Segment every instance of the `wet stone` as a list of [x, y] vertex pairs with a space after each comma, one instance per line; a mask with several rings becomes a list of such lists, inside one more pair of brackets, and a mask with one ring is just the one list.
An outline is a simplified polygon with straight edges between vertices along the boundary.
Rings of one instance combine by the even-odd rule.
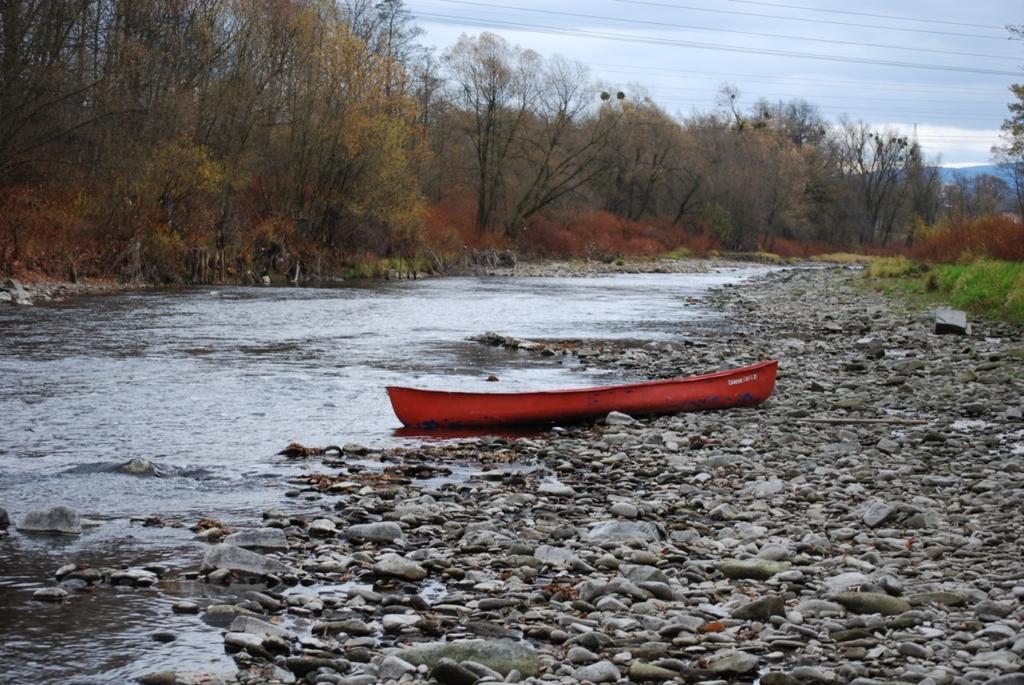
[[17, 526], [18, 530], [29, 532], [46, 532], [70, 534], [78, 534], [82, 532], [82, 523], [80, 515], [71, 508], [64, 506], [58, 506], [47, 509], [30, 511], [22, 517]]

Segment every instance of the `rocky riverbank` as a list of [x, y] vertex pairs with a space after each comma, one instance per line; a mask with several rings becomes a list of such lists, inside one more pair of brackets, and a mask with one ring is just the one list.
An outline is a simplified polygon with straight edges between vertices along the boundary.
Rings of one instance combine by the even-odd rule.
[[[1024, 571], [1020, 513], [1024, 500], [1024, 339], [1020, 328], [979, 320], [971, 337], [934, 335], [931, 317], [860, 288], [849, 271], [807, 269], [772, 273], [745, 286], [719, 289], [712, 300], [737, 318], [739, 334], [627, 348], [607, 345], [586, 350], [585, 363], [632, 368], [654, 377], [696, 373], [777, 356], [782, 364], [774, 398], [757, 408], [637, 420], [613, 414], [599, 426], [559, 429], [538, 438], [481, 438], [456, 444], [379, 452], [352, 445], [319, 453], [292, 453], [309, 465], [277, 509], [231, 537], [211, 521], [199, 533], [211, 544], [201, 567], [178, 573], [232, 590], [235, 601], [178, 605], [225, 629], [224, 642], [240, 669], [236, 674], [160, 673], [142, 679], [147, 683], [460, 683], [761, 682], [765, 685], [804, 682], [1018, 683], [1024, 676]], [[113, 574], [61, 568], [70, 595], [50, 598], [74, 603], [76, 590], [114, 580]], [[149, 569], [123, 581], [157, 586], [166, 569]], [[551, 343], [522, 349], [521, 354], [580, 353]]]
[[23, 283], [17, 279], [9, 278], [0, 282], [0, 304], [31, 305], [35, 303], [65, 300], [70, 297], [111, 293], [123, 291], [127, 286], [110, 281], [66, 282], [57, 282], [39, 281]]
[[[378, 277], [382, 280], [393, 280], [427, 278], [432, 276], [553, 277], [589, 277], [612, 274], [665, 273], [706, 273], [718, 268], [736, 267], [746, 263], [726, 260], [686, 259], [632, 259], [607, 262], [588, 260], [554, 261], [517, 261], [513, 255], [509, 261], [453, 266], [444, 274], [410, 273], [387, 271]], [[95, 280], [75, 282], [38, 280], [24, 281], [12, 278], [0, 279], [0, 304], [26, 305], [64, 300], [70, 297], [120, 292], [126, 289], [141, 286], [120, 283], [110, 280]], [[260, 279], [252, 276], [238, 285], [271, 285], [271, 277], [265, 276]], [[324, 281], [308, 280], [299, 283], [315, 287], [324, 285]], [[336, 278], [333, 282], [342, 282], [344, 278]]]
[[477, 269], [474, 275], [536, 277], [590, 277], [609, 274], [670, 273], [706, 273], [718, 267], [724, 268], [737, 266], [741, 263], [726, 260], [696, 259], [672, 259], [668, 258], [638, 259], [623, 259], [609, 261], [583, 260], [561, 261], [524, 261], [508, 266], [496, 266]]

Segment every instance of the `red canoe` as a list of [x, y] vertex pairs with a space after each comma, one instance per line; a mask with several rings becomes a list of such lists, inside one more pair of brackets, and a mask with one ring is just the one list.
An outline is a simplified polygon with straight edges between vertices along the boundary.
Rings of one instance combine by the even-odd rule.
[[571, 422], [602, 417], [614, 410], [637, 416], [758, 405], [773, 392], [778, 366], [777, 359], [748, 366], [704, 375], [613, 386], [520, 393], [483, 393], [434, 391], [391, 386], [387, 389], [395, 414], [404, 425], [426, 428], [441, 428], [504, 425], [536, 425], [557, 422]]

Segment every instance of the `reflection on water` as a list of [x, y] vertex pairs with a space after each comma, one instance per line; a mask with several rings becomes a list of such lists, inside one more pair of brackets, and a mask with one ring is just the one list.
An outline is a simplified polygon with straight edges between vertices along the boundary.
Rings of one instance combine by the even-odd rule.
[[[674, 339], [722, 323], [716, 314], [689, 303], [709, 287], [759, 273], [761, 269], [693, 275], [631, 275], [575, 279], [445, 279], [323, 289], [232, 288], [131, 293], [28, 308], [0, 307], [0, 416], [0, 503], [15, 519], [34, 508], [64, 503], [103, 523], [76, 538], [10, 536], [0, 542], [0, 671], [22, 682], [123, 682], [144, 671], [195, 666], [229, 666], [218, 633], [193, 617], [174, 615], [169, 608], [178, 594], [202, 600], [209, 588], [174, 583], [155, 589], [100, 588], [55, 606], [31, 601], [32, 590], [52, 583], [54, 571], [66, 562], [135, 566], [155, 561], [180, 569], [194, 567], [202, 551], [186, 528], [144, 528], [128, 523], [131, 516], [154, 516], [185, 524], [205, 514], [235, 525], [252, 523], [255, 511], [280, 506], [282, 485], [302, 468], [274, 454], [293, 440], [308, 445], [363, 443], [378, 447], [460, 437], [400, 431], [383, 389], [388, 384], [491, 392], [488, 375], [499, 375], [503, 392], [634, 380], [586, 370], [559, 357], [547, 359], [466, 342], [466, 337], [488, 331], [530, 339]], [[159, 477], [136, 477], [117, 472], [116, 466], [139, 456], [157, 465]], [[180, 636], [171, 643], [154, 642], [151, 633], [166, 628]]]

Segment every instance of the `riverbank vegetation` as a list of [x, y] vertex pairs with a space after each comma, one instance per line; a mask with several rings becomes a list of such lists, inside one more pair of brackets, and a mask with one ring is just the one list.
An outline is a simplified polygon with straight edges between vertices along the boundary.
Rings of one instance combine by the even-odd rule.
[[[827, 123], [813, 103], [745, 101], [739, 89], [724, 85], [716, 109], [680, 118], [670, 114], [636, 86], [595, 82], [584, 65], [518, 48], [492, 33], [464, 37], [438, 54], [418, 45], [418, 28], [400, 0], [296, 0], [280, 3], [216, 0], [19, 0], [0, 9], [0, 271], [61, 277], [106, 276], [131, 281], [212, 283], [446, 269], [508, 250], [524, 256], [603, 259], [668, 253], [765, 252], [789, 258], [853, 251], [946, 260], [965, 243], [976, 256], [1020, 260], [1021, 222], [1002, 213], [1022, 204], [1020, 189], [991, 176], [945, 184], [913, 138], [846, 119]], [[1019, 169], [1022, 147], [1003, 150], [1007, 169]]]
[[895, 294], [910, 296], [924, 301], [944, 303], [973, 312], [1024, 324], [1024, 262], [988, 259], [984, 258], [958, 263], [927, 264], [900, 256], [872, 259], [864, 274], [876, 288]]

